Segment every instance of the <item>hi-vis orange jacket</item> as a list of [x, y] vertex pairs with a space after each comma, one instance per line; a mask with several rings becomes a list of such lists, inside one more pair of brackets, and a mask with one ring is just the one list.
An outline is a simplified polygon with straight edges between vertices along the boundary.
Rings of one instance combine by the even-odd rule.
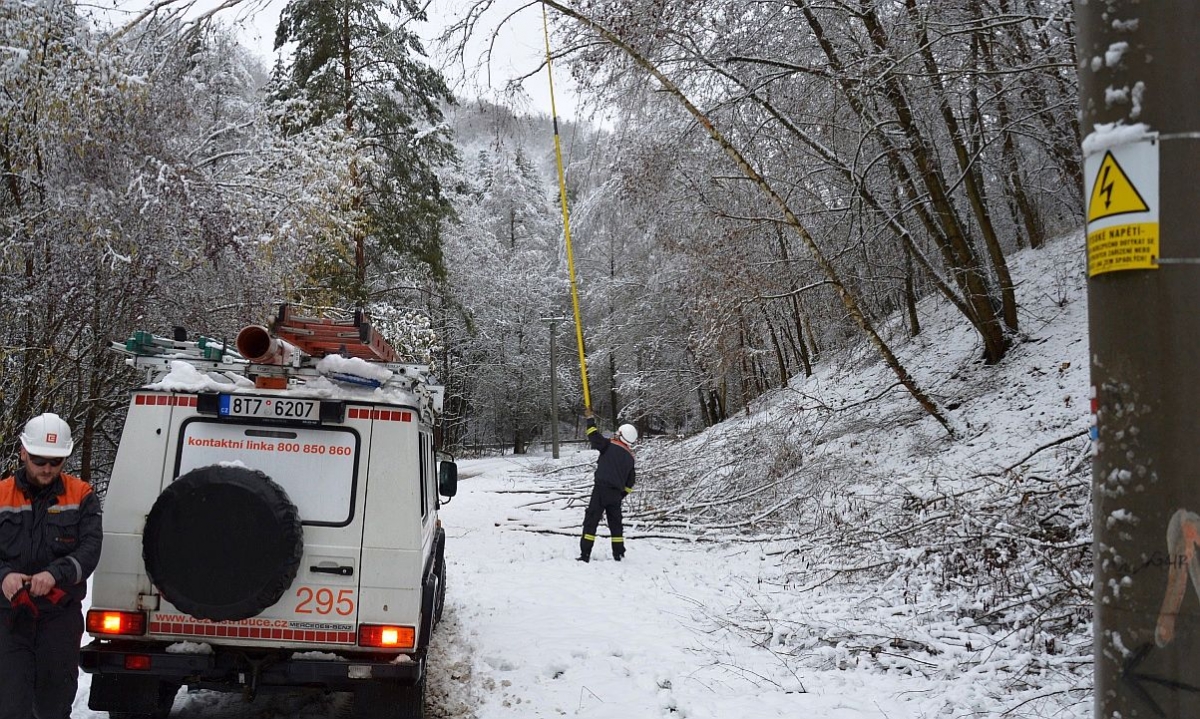
[[[99, 561], [103, 536], [100, 504], [90, 485], [76, 477], [64, 474], [47, 488], [37, 488], [27, 481], [25, 470], [21, 468], [15, 474], [0, 481], [0, 579], [13, 572], [31, 575], [47, 570], [56, 579], [56, 586], [78, 601], [86, 595], [86, 581]], [[0, 609], [11, 609], [10, 603], [0, 593]], [[39, 606], [51, 606], [44, 598], [38, 598]]]

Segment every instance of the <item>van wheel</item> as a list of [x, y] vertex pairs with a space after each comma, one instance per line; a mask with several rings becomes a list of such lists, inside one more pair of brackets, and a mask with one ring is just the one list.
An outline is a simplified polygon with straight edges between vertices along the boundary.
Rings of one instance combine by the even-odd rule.
[[383, 683], [377, 682], [362, 686], [355, 691], [354, 704], [354, 719], [424, 719], [425, 674], [416, 684], [411, 685]]
[[435, 568], [438, 578], [438, 587], [435, 599], [434, 618], [434, 625], [440, 623], [445, 602], [447, 578], [447, 569], [445, 559], [445, 530], [439, 527], [438, 531]]
[[438, 576], [438, 587], [435, 599], [434, 620], [435, 625], [439, 624], [442, 617], [446, 594], [446, 574], [447, 570], [443, 561]]
[[215, 621], [238, 620], [255, 616], [278, 601], [295, 579], [304, 549], [302, 528], [297, 510], [283, 488], [261, 471], [235, 466], [212, 465], [190, 471], [169, 484], [155, 502], [147, 518], [143, 538], [143, 555], [147, 573], [162, 595], [178, 609], [197, 618]]

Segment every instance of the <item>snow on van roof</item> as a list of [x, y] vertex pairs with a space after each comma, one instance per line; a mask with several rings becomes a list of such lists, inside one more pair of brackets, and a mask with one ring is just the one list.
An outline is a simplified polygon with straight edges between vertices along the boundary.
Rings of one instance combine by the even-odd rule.
[[387, 386], [372, 388], [359, 385], [349, 385], [333, 381], [323, 376], [306, 380], [304, 384], [288, 389], [285, 394], [304, 397], [311, 397], [396, 405], [420, 406], [419, 399], [415, 393], [405, 389]]
[[316, 369], [323, 374], [336, 373], [356, 376], [374, 380], [382, 384], [387, 382], [394, 374], [391, 370], [357, 357], [343, 357], [339, 355], [329, 355], [320, 359], [316, 365]]
[[[336, 382], [325, 377], [301, 378], [301, 383], [284, 390], [269, 390], [273, 394], [298, 397], [309, 397], [394, 405], [421, 406], [416, 393], [403, 388], [384, 386], [375, 388]], [[194, 393], [205, 392], [231, 393], [251, 392], [256, 390], [254, 383], [244, 376], [220, 371], [203, 372], [187, 360], [170, 361], [170, 371], [155, 382], [143, 386], [145, 390]], [[344, 373], [385, 382], [393, 376], [394, 372], [357, 358], [325, 357], [318, 365], [318, 371]], [[322, 367], [330, 359], [339, 360]], [[369, 370], [373, 376], [365, 375]]]
[[170, 361], [170, 371], [156, 382], [146, 385], [145, 389], [161, 391], [186, 392], [233, 392], [239, 389], [253, 389], [254, 383], [246, 377], [222, 372], [202, 372], [190, 363], [182, 360]]

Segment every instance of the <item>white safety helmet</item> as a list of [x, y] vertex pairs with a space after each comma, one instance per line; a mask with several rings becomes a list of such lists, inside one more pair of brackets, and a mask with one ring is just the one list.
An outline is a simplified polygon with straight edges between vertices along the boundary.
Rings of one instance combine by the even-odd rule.
[[73, 444], [71, 429], [63, 419], [54, 413], [45, 413], [28, 420], [20, 437], [21, 442], [27, 453], [31, 455], [45, 457], [66, 457], [72, 452]]
[[632, 446], [638, 441], [638, 433], [636, 428], [630, 424], [622, 424], [617, 431], [619, 438], [627, 445]]

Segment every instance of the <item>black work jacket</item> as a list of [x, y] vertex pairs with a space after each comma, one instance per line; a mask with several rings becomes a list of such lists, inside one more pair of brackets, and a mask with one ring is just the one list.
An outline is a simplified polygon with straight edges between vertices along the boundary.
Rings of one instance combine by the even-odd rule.
[[[47, 570], [55, 579], [57, 587], [76, 600], [82, 600], [86, 594], [86, 580], [94, 570], [100, 558], [103, 535], [100, 503], [89, 484], [74, 476], [63, 474], [47, 487], [40, 488], [29, 483], [23, 466], [15, 474], [0, 481], [0, 579], [13, 572], [31, 575]], [[12, 606], [0, 593], [0, 609], [8, 609]], [[45, 598], [37, 598], [38, 605], [49, 608], [50, 604]]]
[[620, 497], [631, 491], [636, 481], [634, 456], [630, 448], [620, 442], [612, 441], [596, 428], [594, 418], [588, 418], [587, 423], [587, 436], [592, 447], [600, 452], [595, 475], [595, 486], [603, 492], [606, 497]]

